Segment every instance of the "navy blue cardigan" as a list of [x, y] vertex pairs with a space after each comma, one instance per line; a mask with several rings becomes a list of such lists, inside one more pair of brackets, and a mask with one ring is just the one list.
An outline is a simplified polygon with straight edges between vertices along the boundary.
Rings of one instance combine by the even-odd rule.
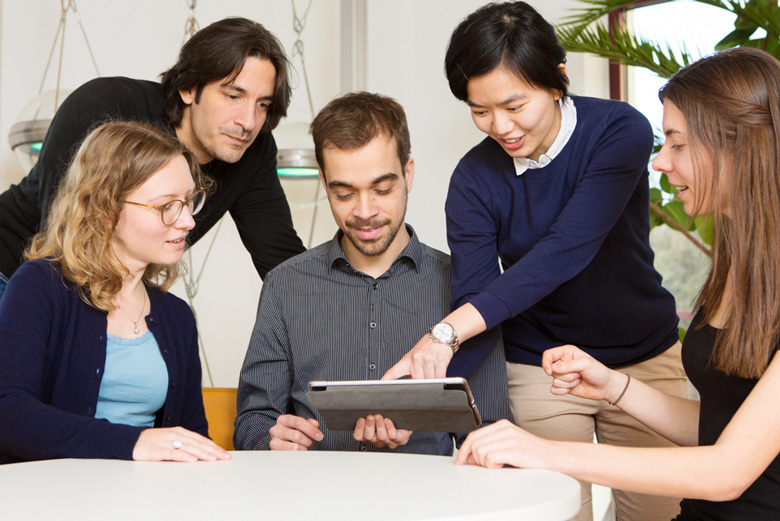
[[[53, 458], [106, 458], [131, 459], [134, 446], [144, 428], [115, 424], [94, 417], [106, 355], [107, 314], [88, 305], [80, 299], [72, 284], [61, 277], [59, 264], [44, 260], [26, 262], [14, 275], [0, 302], [0, 463]], [[200, 364], [194, 316], [188, 305], [174, 295], [147, 288], [152, 309], [145, 321], [157, 340], [168, 370], [169, 387], [165, 405], [158, 415], [158, 427], [182, 426], [205, 436], [208, 430], [202, 401]]]

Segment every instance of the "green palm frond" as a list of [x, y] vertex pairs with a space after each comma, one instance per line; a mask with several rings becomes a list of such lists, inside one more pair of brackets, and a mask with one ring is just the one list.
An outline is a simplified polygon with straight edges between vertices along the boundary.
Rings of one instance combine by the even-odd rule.
[[[561, 42], [568, 51], [589, 52], [624, 64], [645, 67], [665, 77], [669, 76], [670, 70], [661, 64], [663, 63], [673, 66], [673, 55], [669, 49], [662, 50], [660, 45], [634, 36], [626, 31], [615, 28], [612, 35], [598, 21], [607, 15], [618, 10], [631, 8], [637, 0], [580, 0], [586, 7], [576, 10], [575, 14], [567, 18], [557, 28]], [[716, 51], [737, 46], [748, 46], [761, 48], [780, 59], [780, 9], [776, 0], [694, 0], [700, 3], [725, 10], [735, 15], [735, 30], [727, 36], [716, 46]], [[758, 29], [766, 30], [766, 37], [751, 39]], [[683, 64], [692, 59], [685, 51], [680, 58]], [[651, 50], [646, 45], [654, 47], [657, 54], [654, 58], [646, 53]], [[644, 64], [655, 64], [648, 67]], [[621, 55], [623, 49], [627, 52]], [[616, 35], [619, 30], [622, 34]]]
[[675, 53], [670, 45], [663, 46], [643, 38], [634, 35], [626, 29], [621, 27], [614, 27], [611, 34], [603, 24], [596, 24], [590, 27], [572, 27], [564, 25], [558, 27], [558, 36], [561, 43], [568, 51], [592, 53], [624, 64], [646, 68], [664, 78], [668, 78], [684, 66], [694, 61], [691, 55], [685, 50], [679, 52], [679, 58]]
[[698, 2], [727, 10], [737, 16], [736, 24], [738, 28], [745, 28], [750, 26], [763, 28], [769, 36], [777, 37], [780, 33], [780, 8], [776, 0], [695, 0]]
[[592, 6], [576, 10], [576, 14], [567, 17], [565, 21], [559, 27], [566, 27], [572, 30], [575, 28], [582, 28], [619, 9], [629, 7], [637, 2], [635, 0], [579, 0], [584, 4]]

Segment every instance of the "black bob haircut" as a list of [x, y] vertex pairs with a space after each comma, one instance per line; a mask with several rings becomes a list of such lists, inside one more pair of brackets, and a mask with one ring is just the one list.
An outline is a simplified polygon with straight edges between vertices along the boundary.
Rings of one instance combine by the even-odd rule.
[[501, 66], [508, 68], [532, 86], [558, 90], [565, 97], [568, 93], [568, 77], [559, 65], [566, 63], [566, 53], [558, 40], [553, 27], [533, 7], [522, 1], [487, 4], [469, 15], [458, 26], [453, 33], [448, 46], [445, 61], [445, 71], [452, 93], [460, 100], [467, 101], [467, 83], [472, 78], [486, 74]]

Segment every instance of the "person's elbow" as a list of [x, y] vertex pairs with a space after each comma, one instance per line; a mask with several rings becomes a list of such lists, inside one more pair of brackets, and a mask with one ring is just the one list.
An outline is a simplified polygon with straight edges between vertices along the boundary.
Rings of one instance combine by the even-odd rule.
[[724, 502], [736, 500], [740, 497], [749, 486], [749, 484], [745, 485], [738, 483], [727, 483], [722, 486], [715, 487], [709, 490], [707, 494], [704, 495], [703, 499], [715, 502]]
[[741, 497], [744, 492], [754, 483], [758, 476], [755, 473], [747, 471], [736, 471], [732, 473], [726, 472], [719, 473], [722, 477], [712, 486], [708, 488], [702, 499], [710, 501], [719, 502], [733, 501]]

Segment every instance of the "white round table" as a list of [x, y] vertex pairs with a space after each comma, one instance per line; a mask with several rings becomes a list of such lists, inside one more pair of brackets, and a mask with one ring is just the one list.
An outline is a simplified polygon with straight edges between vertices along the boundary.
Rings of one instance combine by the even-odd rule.
[[158, 463], [69, 459], [13, 464], [0, 466], [0, 517], [7, 521], [68, 520], [185, 520], [340, 520], [382, 521], [387, 520], [528, 520], [561, 521], [571, 519], [580, 508], [580, 488], [575, 479], [550, 471], [515, 469], [487, 469], [469, 466], [454, 466], [454, 458], [396, 454], [326, 452], [232, 452], [232, 461], [212, 463]]

